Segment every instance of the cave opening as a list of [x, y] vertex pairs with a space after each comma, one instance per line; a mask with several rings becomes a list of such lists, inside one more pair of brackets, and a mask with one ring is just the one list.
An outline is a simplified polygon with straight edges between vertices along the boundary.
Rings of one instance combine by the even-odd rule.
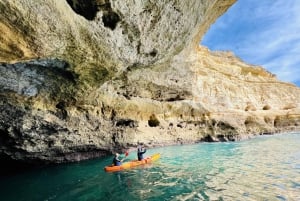
[[104, 26], [110, 28], [112, 30], [114, 30], [116, 28], [117, 24], [120, 20], [120, 18], [118, 14], [112, 11], [107, 11], [107, 13], [106, 11], [102, 17], [102, 19]]
[[111, 28], [109, 29], [114, 30], [120, 20], [120, 16], [112, 9], [111, 4], [109, 1], [105, 1], [101, 3], [100, 3], [96, 0], [67, 0], [67, 3], [70, 5], [74, 12], [82, 16], [86, 19], [91, 21], [95, 19], [98, 11], [103, 11], [102, 20], [104, 27]]
[[104, 4], [99, 5], [99, 10], [101, 10], [103, 12], [102, 21], [105, 27], [110, 28], [112, 30], [114, 30], [116, 27], [119, 21], [121, 20], [119, 15], [112, 9], [111, 4], [108, 0], [106, 0]]
[[70, 5], [74, 12], [82, 16], [88, 20], [94, 20], [98, 11], [99, 11], [95, 0], [67, 0], [67, 3]]

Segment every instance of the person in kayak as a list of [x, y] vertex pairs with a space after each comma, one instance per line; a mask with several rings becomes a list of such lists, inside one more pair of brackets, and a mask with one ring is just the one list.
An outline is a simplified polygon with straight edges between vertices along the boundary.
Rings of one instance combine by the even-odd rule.
[[142, 145], [144, 144], [140, 144], [138, 147], [137, 152], [137, 156], [139, 161], [143, 160], [144, 156], [143, 158], [143, 154], [147, 151], [146, 150]]
[[120, 166], [125, 158], [123, 159], [118, 158], [120, 157], [120, 154], [118, 153], [116, 153], [113, 159], [113, 165], [118, 166]]

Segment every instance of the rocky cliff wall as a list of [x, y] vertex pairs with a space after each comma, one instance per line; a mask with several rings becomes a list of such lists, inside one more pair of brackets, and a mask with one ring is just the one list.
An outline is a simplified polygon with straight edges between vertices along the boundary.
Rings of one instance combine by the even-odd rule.
[[275, 76], [260, 67], [246, 64], [229, 52], [211, 52], [206, 48], [197, 45], [209, 26], [233, 4], [234, 0], [179, 1], [175, 0], [154, 2], [150, 0], [143, 1], [139, 0], [128, 1], [124, 0], [69, 0], [65, 1], [51, 0], [46, 1], [4, 0], [0, 2], [0, 123], [0, 154], [2, 158], [33, 163], [56, 163], [79, 160], [106, 155], [112, 152], [136, 146], [139, 141], [149, 146], [157, 146], [204, 141], [221, 141], [242, 139], [254, 135], [295, 130], [299, 129], [300, 115], [300, 89], [291, 84], [278, 81]]

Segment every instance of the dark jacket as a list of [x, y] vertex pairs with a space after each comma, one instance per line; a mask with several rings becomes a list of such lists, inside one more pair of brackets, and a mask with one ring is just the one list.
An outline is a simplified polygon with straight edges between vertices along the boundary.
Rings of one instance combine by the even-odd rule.
[[143, 159], [143, 155], [146, 151], [146, 149], [143, 150], [142, 148], [138, 148], [137, 155], [139, 161]]

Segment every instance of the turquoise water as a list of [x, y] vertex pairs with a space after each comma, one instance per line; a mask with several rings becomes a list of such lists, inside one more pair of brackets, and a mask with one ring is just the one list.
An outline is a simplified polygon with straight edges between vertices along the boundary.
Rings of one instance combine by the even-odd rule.
[[[121, 172], [111, 173], [105, 173], [102, 167], [111, 163], [112, 157], [107, 157], [103, 159], [91, 160], [73, 164], [56, 166], [24, 173], [0, 180], [0, 200], [6, 201], [13, 200], [23, 201], [57, 200], [61, 201], [74, 200], [102, 200], [120, 201], [145, 200], [159, 201], [166, 200], [231, 200], [300, 200], [300, 134], [284, 134], [272, 136], [263, 136], [250, 140], [240, 142], [220, 143], [203, 143], [192, 145], [173, 146], [148, 150], [145, 155], [161, 152], [161, 159], [152, 164]], [[135, 153], [130, 153], [129, 158], [135, 158]]]

